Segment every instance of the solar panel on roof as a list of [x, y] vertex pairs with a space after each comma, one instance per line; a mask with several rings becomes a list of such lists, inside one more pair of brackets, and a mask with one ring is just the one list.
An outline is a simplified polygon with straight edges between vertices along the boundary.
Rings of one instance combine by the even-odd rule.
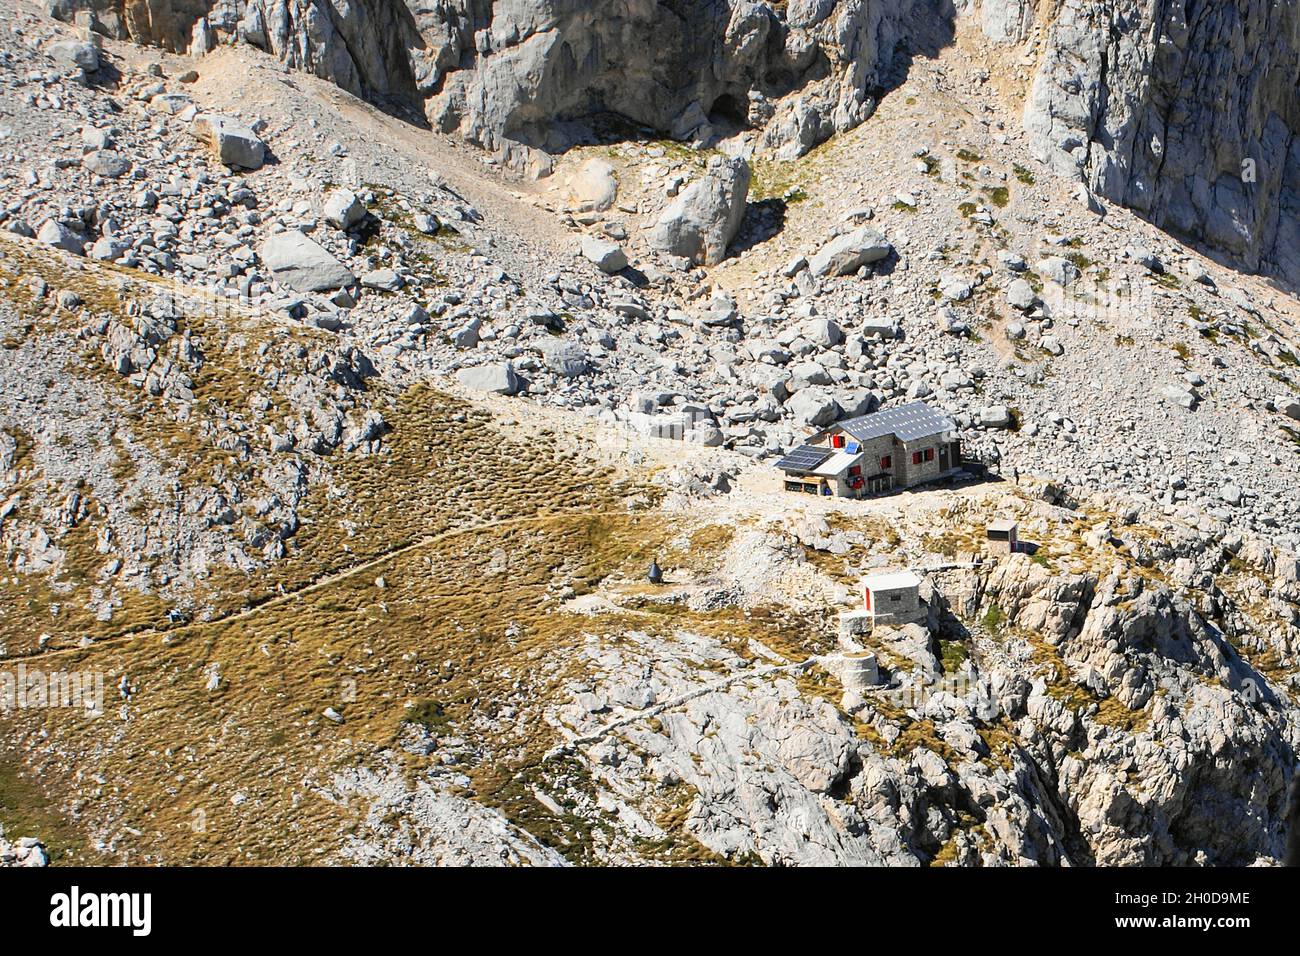
[[794, 449], [776, 463], [778, 469], [789, 471], [811, 471], [832, 456], [833, 450], [824, 446], [803, 445]]
[[913, 402], [892, 409], [888, 409], [841, 422], [838, 426], [857, 439], [865, 442], [891, 433], [903, 441], [909, 441], [956, 429], [956, 424], [951, 419], [922, 402]]

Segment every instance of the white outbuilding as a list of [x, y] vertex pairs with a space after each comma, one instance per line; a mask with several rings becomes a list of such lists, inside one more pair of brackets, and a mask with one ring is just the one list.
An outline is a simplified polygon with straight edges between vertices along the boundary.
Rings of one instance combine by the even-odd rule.
[[910, 570], [877, 572], [866, 576], [862, 581], [864, 608], [871, 616], [873, 625], [899, 625], [922, 622], [926, 616], [926, 609], [922, 606], [919, 594], [921, 578]]

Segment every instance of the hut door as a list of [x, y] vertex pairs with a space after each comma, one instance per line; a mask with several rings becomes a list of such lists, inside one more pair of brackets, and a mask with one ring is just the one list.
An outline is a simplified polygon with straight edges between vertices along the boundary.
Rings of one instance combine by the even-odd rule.
[[950, 446], [946, 443], [941, 443], [939, 449], [939, 465], [940, 471], [946, 471], [951, 467], [950, 462]]

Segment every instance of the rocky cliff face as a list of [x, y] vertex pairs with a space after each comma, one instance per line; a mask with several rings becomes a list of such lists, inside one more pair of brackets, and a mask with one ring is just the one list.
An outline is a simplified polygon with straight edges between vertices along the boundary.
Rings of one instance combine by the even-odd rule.
[[416, 97], [418, 90], [417, 71], [422, 70], [427, 44], [417, 27], [415, 13], [399, 0], [49, 0], [49, 13], [66, 22], [81, 22], [90, 29], [110, 37], [201, 55], [223, 42], [240, 41], [272, 53], [290, 67], [315, 74], [359, 95]]
[[[985, 578], [973, 576], [962, 609], [970, 614], [996, 606], [994, 617], [1044, 640], [1034, 656], [1054, 660], [1055, 676], [1037, 680], [1019, 703], [1006, 706], [1045, 780], [1055, 787], [1098, 863], [1117, 865], [1147, 864], [1238, 863], [1280, 852], [1278, 821], [1285, 803], [1291, 732], [1289, 719], [1267, 683], [1233, 648], [1228, 636], [1171, 589], [1136, 575], [1054, 575], [1018, 555]], [[1187, 565], [1214, 566], [1216, 556], [1191, 546], [1181, 560]], [[1142, 722], [1115, 721], [1115, 713], [1135, 713], [1147, 708]], [[1098, 702], [1080, 712], [1071, 710], [1075, 698]], [[1280, 576], [1274, 585], [1284, 591], [1290, 586]], [[1271, 820], [1263, 831], [1256, 825], [1261, 816]], [[1212, 861], [1203, 848], [1217, 846]]]
[[1082, 176], [1098, 194], [1140, 212], [1171, 233], [1203, 243], [1253, 268], [1300, 280], [1300, 146], [1296, 141], [1300, 108], [1295, 92], [1300, 73], [1300, 9], [1294, 1], [1246, 0], [1224, 3], [1129, 0], [1104, 4], [1067, 0], [1057, 11], [1047, 33], [1047, 46], [1023, 116], [1040, 157], [1062, 173]]
[[660, 3], [643, 0], [606, 0], [597, 4], [561, 0], [554, 2], [497, 4], [493, 12], [482, 3], [460, 4], [457, 66], [449, 70], [431, 111], [445, 129], [459, 128], [474, 140], [490, 145], [505, 135], [553, 149], [568, 146], [566, 131], [555, 123], [609, 111], [679, 138], [703, 138], [740, 126], [763, 129], [765, 145], [786, 157], [798, 156], [834, 133], [855, 127], [873, 111], [879, 93], [922, 26], [939, 20], [939, 4], [918, 0], [883, 4], [798, 0], [787, 5], [731, 0]]
[[586, 128], [573, 125], [610, 113], [680, 139], [706, 139], [742, 126], [764, 130], [764, 144], [785, 158], [801, 155], [813, 146], [864, 121], [912, 49], [932, 49], [945, 40], [952, 13], [946, 0], [899, 0], [887, 4], [806, 0], [778, 4], [735, 0], [600, 0], [516, 0], [495, 4], [482, 0], [173, 0], [51, 0], [51, 12], [64, 21], [85, 15], [100, 32], [181, 51], [204, 52], [215, 44], [234, 38], [272, 52], [290, 65], [334, 81], [352, 91], [426, 99], [429, 116], [445, 132], [457, 131], [485, 148], [500, 149], [516, 142], [553, 151], [567, 148]]

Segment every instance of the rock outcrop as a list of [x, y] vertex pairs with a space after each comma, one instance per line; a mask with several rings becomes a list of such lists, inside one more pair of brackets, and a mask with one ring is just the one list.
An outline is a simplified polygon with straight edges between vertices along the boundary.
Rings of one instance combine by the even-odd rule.
[[1300, 77], [1300, 4], [1259, 0], [1190, 4], [1129, 0], [1107, 4], [1066, 0], [1051, 23], [1044, 53], [1025, 108], [1024, 121], [1039, 157], [1060, 173], [1083, 178], [1098, 195], [1135, 210], [1175, 235], [1202, 243], [1247, 266], [1300, 282], [1300, 115], [1294, 90]]
[[12, 840], [6, 839], [4, 829], [0, 826], [0, 868], [9, 867], [19, 867], [38, 868], [48, 866], [49, 858], [43, 843], [35, 837], [23, 837]]
[[51, 13], [66, 21], [88, 12], [99, 32], [179, 51], [203, 52], [219, 42], [241, 41], [268, 51], [289, 65], [328, 79], [353, 92], [425, 100], [429, 117], [443, 131], [457, 131], [485, 148], [510, 150], [518, 143], [555, 152], [588, 135], [584, 123], [606, 113], [681, 139], [706, 140], [742, 127], [763, 130], [764, 145], [786, 158], [797, 157], [835, 133], [855, 127], [873, 112], [881, 91], [896, 80], [913, 48], [931, 49], [948, 39], [951, 15], [944, 0], [896, 0], [881, 4], [824, 0], [772, 3], [749, 0], [701, 0], [671, 5], [640, 0], [562, 0], [494, 4], [481, 0], [441, 0], [432, 4], [403, 0], [177, 0], [164, 7], [141, 0], [50, 0]]
[[[1286, 796], [1291, 731], [1285, 710], [1272, 698], [1265, 681], [1189, 603], [1164, 586], [1136, 576], [1053, 573], [1016, 554], [983, 579], [973, 575], [959, 605], [963, 613], [1000, 622], [999, 627], [1042, 639], [1036, 655], [1049, 666], [1048, 678], [1035, 681], [1024, 699], [1020, 734], [1028, 740], [1043, 774], [1078, 823], [1096, 863], [1106, 865], [1244, 864], [1276, 853], [1280, 844], [1279, 815]], [[1270, 808], [1268, 821], [1259, 820], [1261, 806]], [[1207, 558], [1183, 557], [1187, 565]], [[1079, 712], [1078, 701], [1094, 701]]]
[[[48, 9], [55, 18], [71, 22], [82, 16], [96, 33], [179, 52], [205, 53], [221, 42], [240, 41], [274, 54], [288, 66], [325, 78], [356, 94], [387, 96], [416, 96], [418, 84], [413, 74], [427, 46], [419, 31], [411, 7], [399, 0], [181, 0], [49, 0]], [[426, 17], [437, 18], [449, 4], [439, 2]]]

